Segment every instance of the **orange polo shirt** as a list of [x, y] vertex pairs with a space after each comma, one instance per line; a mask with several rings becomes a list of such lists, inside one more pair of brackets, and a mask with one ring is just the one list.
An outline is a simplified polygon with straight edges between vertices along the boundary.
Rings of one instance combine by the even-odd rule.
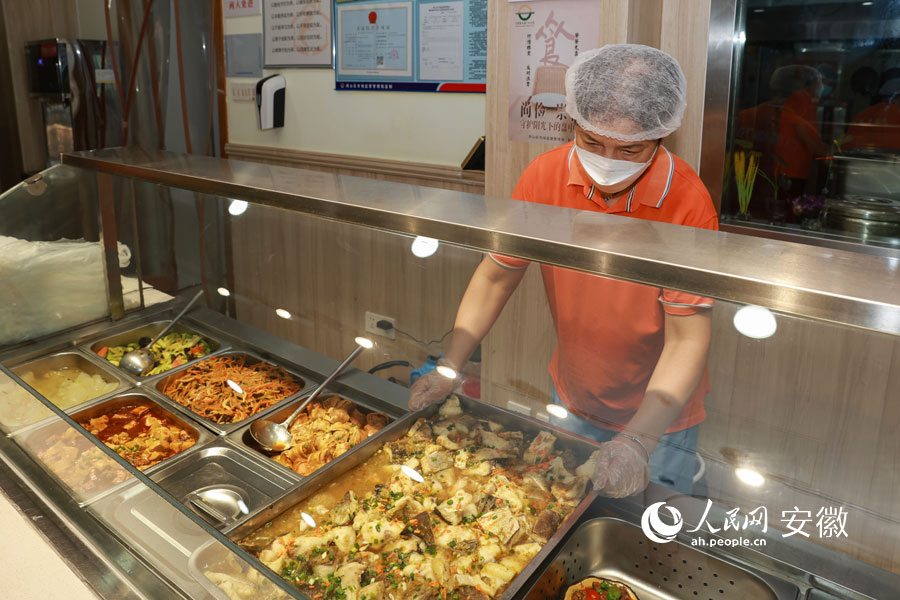
[[[620, 431], [638, 409], [663, 348], [665, 314], [689, 315], [712, 307], [712, 299], [542, 264], [542, 273], [558, 340], [549, 370], [561, 400], [572, 411], [601, 427]], [[512, 196], [520, 200], [716, 230], [718, 218], [708, 192], [690, 166], [661, 146], [647, 170], [630, 193], [610, 206], [606, 204], [578, 160], [572, 142], [539, 156], [525, 169]], [[693, 395], [667, 432], [681, 431], [705, 420], [703, 399], [711, 387], [706, 371]], [[529, 261], [492, 254], [492, 259], [506, 268], [526, 268]]]

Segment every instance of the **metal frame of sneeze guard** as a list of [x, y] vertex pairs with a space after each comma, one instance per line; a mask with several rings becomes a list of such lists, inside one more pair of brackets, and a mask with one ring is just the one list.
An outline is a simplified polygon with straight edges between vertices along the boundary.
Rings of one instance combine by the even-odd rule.
[[[790, 314], [900, 335], [900, 259], [680, 226], [432, 188], [255, 163], [131, 148], [119, 148], [64, 154], [63, 164], [97, 171], [100, 179], [115, 175], [288, 210], [402, 234], [427, 236], [455, 244], [632, 281], [755, 305]], [[298, 190], [322, 190], [322, 176], [333, 178], [327, 192], [313, 193]], [[308, 173], [310, 186], [302, 185]]]

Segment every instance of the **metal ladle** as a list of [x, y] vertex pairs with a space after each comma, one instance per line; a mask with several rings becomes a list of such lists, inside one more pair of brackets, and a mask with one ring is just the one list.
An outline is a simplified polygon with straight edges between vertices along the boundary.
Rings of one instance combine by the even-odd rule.
[[363, 337], [355, 338], [357, 346], [319, 386], [281, 423], [265, 420], [258, 420], [251, 424], [249, 431], [254, 440], [265, 450], [281, 452], [291, 447], [293, 442], [289, 429], [292, 422], [308, 404], [317, 398], [320, 394], [356, 357], [362, 350], [374, 347], [373, 341]]
[[201, 289], [188, 303], [181, 311], [148, 345], [125, 353], [119, 364], [120, 368], [133, 375], [142, 375], [153, 368], [156, 362], [156, 357], [149, 349], [164, 336], [175, 324], [194, 304], [205, 292]]

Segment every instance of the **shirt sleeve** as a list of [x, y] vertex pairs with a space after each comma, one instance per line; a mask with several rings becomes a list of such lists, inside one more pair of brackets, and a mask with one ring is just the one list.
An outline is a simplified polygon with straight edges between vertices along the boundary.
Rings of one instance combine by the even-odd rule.
[[[659, 299], [665, 313], [676, 316], [690, 316], [713, 307], [714, 299], [684, 292], [668, 289], [662, 289]], [[707, 215], [694, 219], [695, 223], [685, 222], [683, 225], [718, 231], [718, 218], [713, 208], [712, 215]]]

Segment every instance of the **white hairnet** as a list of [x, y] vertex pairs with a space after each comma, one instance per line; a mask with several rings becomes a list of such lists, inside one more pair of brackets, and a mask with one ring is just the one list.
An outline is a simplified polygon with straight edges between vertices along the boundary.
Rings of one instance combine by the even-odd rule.
[[566, 111], [581, 127], [590, 132], [624, 141], [637, 141], [659, 139], [673, 132], [680, 126], [686, 106], [686, 80], [678, 63], [672, 56], [655, 48], [633, 44], [616, 44], [589, 51], [579, 56], [567, 71], [565, 82], [567, 98]]

